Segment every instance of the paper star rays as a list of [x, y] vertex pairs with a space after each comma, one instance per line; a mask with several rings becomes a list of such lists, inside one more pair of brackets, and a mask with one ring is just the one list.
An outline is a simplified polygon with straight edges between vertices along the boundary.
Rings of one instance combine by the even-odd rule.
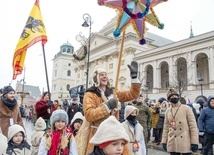
[[132, 24], [135, 31], [139, 39], [139, 43], [143, 45], [144, 43], [145, 45], [146, 41], [144, 38], [145, 30], [145, 21], [161, 29], [163, 29], [164, 25], [160, 23], [152, 7], [153, 7], [162, 2], [168, 0], [98, 0], [98, 4], [101, 5], [108, 6], [108, 7], [117, 9], [119, 11], [115, 29], [113, 33], [115, 37], [121, 36], [120, 35], [122, 30], [123, 32], [129, 24]]

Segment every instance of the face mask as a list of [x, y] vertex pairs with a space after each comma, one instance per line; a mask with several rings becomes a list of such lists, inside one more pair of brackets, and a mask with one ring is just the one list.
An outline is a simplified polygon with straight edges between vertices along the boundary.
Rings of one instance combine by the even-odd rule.
[[180, 98], [172, 98], [171, 97], [170, 102], [174, 103], [178, 103], [179, 99]]
[[133, 123], [136, 121], [136, 116], [130, 115], [127, 117], [127, 121], [128, 120]]

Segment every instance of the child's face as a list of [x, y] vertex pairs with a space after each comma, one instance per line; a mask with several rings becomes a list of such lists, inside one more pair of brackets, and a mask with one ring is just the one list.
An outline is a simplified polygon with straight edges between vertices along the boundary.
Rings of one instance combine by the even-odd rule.
[[76, 123], [74, 123], [74, 128], [75, 130], [79, 130], [82, 124], [78, 122]]
[[22, 133], [20, 132], [19, 132], [15, 134], [12, 139], [13, 142], [18, 145], [22, 143], [20, 142], [22, 142], [24, 138]]
[[131, 114], [132, 116], [136, 116], [137, 114], [137, 110], [134, 110]]
[[103, 152], [107, 155], [122, 155], [123, 150], [124, 148], [125, 142], [122, 138], [121, 140], [117, 140], [111, 143], [104, 148], [103, 147]]
[[57, 121], [56, 121], [54, 125], [55, 125], [56, 130], [62, 130], [64, 127], [65, 129], [66, 123], [67, 122], [59, 120]]
[[210, 102], [210, 106], [214, 108], [214, 99], [211, 99]]

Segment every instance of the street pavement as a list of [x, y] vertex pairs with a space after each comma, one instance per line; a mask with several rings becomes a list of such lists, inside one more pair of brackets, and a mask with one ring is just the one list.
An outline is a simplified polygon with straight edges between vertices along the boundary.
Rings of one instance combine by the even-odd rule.
[[[164, 151], [161, 144], [159, 145], [155, 144], [157, 143], [152, 143], [153, 139], [153, 138], [150, 139], [152, 140], [148, 142], [148, 155], [170, 155], [165, 151]], [[29, 143], [30, 145], [31, 143], [31, 135], [34, 129], [34, 126], [32, 122], [30, 121], [26, 121], [25, 117], [24, 119], [23, 117], [23, 121], [25, 128], [27, 136], [27, 140]], [[197, 150], [197, 152], [192, 155], [201, 155], [199, 150], [198, 152]]]

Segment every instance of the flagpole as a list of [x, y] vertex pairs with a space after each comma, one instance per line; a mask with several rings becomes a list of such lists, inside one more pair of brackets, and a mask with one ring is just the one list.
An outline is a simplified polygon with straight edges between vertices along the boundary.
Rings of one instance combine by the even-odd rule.
[[[50, 92], [49, 83], [47, 69], [46, 58], [45, 51], [43, 43], [42, 45], [43, 55], [45, 68], [46, 80], [48, 93], [49, 95], [49, 101], [51, 101], [51, 97]], [[52, 113], [52, 109], [50, 105], [51, 114]]]

